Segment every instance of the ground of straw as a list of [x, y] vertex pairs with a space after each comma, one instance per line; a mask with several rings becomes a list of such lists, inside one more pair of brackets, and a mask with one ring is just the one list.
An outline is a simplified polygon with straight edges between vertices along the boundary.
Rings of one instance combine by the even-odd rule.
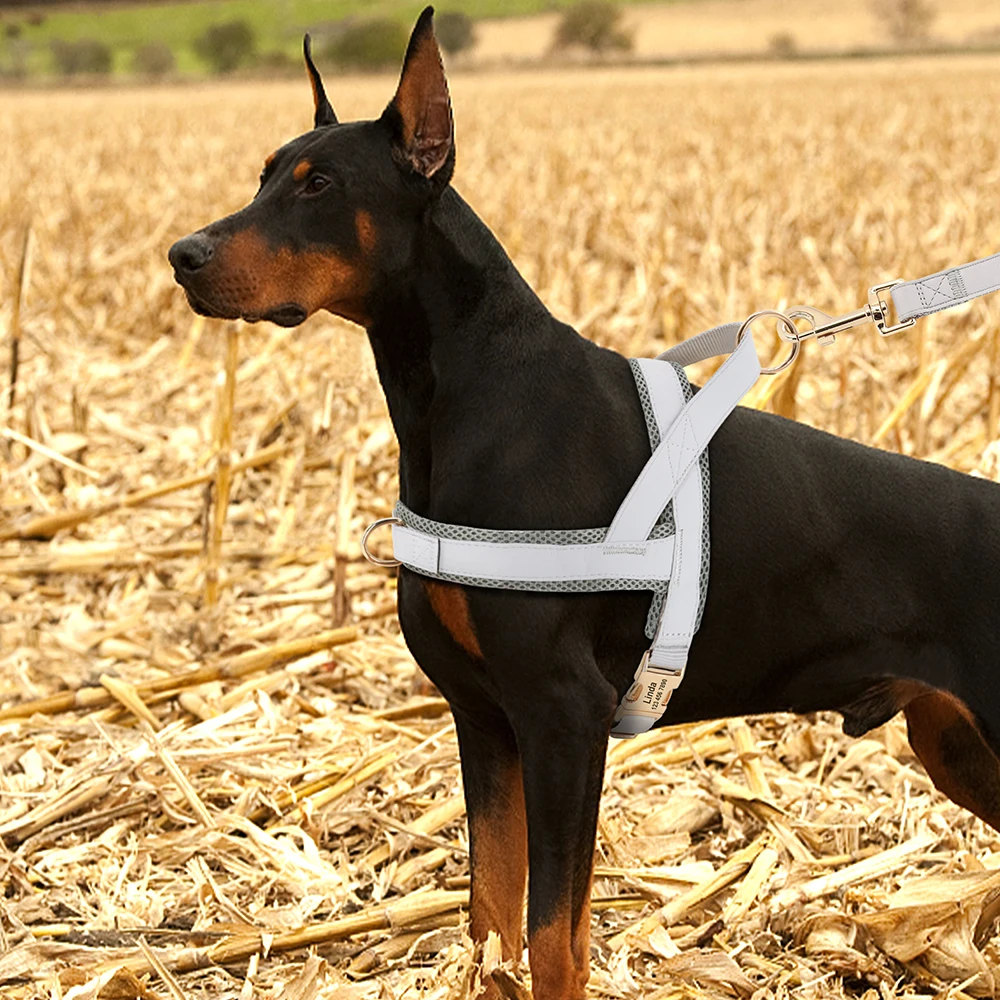
[[[12, 333], [21, 335], [16, 395], [0, 444], [0, 737], [0, 991], [6, 997], [461, 997], [475, 980], [464, 930], [468, 862], [455, 737], [445, 706], [415, 688], [416, 670], [397, 631], [392, 577], [360, 561], [359, 532], [395, 500], [395, 446], [363, 333], [324, 315], [293, 331], [195, 322], [171, 280], [164, 253], [172, 239], [244, 203], [265, 155], [309, 124], [306, 83], [9, 96], [0, 104], [0, 338], [5, 386]], [[1000, 247], [1000, 151], [995, 125], [1000, 66], [969, 59], [796, 67], [455, 78], [460, 187], [552, 308], [597, 340], [638, 356], [757, 308], [807, 303], [836, 312], [857, 307], [870, 281], [924, 274]], [[934, 791], [894, 722], [858, 742], [843, 738], [836, 716], [708, 723], [612, 747], [600, 822], [592, 947], [592, 996], [837, 996], [990, 992], [999, 956], [991, 922], [997, 891], [997, 835]], [[998, 303], [987, 301], [946, 314], [884, 343], [866, 331], [808, 351], [790, 377], [762, 384], [756, 403], [868, 442], [996, 477]], [[338, 83], [332, 96], [344, 117], [377, 113], [392, 82]], [[487, 949], [485, 975], [512, 985]], [[236, 390], [227, 415], [226, 359]]]

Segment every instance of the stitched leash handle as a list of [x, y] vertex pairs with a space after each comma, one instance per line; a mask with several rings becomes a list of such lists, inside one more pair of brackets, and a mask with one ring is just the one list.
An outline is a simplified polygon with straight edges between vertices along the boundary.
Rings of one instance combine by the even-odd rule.
[[975, 261], [910, 282], [901, 282], [892, 287], [891, 295], [901, 321], [920, 318], [939, 311], [953, 307], [994, 291], [1000, 290], [1000, 253]]

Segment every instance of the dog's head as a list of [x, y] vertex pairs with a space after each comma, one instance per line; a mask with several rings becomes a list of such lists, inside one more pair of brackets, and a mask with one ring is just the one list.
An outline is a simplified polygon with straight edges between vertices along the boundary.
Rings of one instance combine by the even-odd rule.
[[367, 301], [378, 282], [407, 265], [418, 226], [428, 207], [450, 180], [454, 164], [453, 116], [439, 48], [433, 30], [433, 7], [421, 14], [411, 35], [397, 92], [378, 120], [338, 123], [311, 55], [309, 35], [305, 39], [305, 58], [315, 101], [315, 127], [267, 156], [256, 197], [245, 208], [174, 243], [168, 258], [194, 310], [208, 316], [252, 321], [265, 320], [292, 327], [322, 308], [364, 325], [368, 318]]

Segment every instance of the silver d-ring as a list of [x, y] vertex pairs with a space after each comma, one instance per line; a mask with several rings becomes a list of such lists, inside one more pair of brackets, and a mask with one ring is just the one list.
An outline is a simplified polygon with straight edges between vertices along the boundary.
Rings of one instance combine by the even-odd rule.
[[373, 531], [387, 524], [404, 525], [403, 521], [395, 516], [377, 520], [367, 527], [362, 537], [361, 546], [364, 557], [372, 564], [385, 567], [393, 567], [401, 565], [401, 561], [395, 558], [383, 559], [372, 554], [368, 548], [368, 540]]
[[795, 324], [787, 315], [776, 310], [765, 309], [754, 313], [745, 320], [739, 329], [736, 339], [736, 345], [739, 345], [754, 322], [761, 318], [769, 316], [777, 318], [785, 327], [792, 339], [792, 346], [790, 356], [777, 366], [761, 368], [761, 374], [771, 375], [776, 374], [788, 368], [796, 359], [801, 348], [801, 341]]

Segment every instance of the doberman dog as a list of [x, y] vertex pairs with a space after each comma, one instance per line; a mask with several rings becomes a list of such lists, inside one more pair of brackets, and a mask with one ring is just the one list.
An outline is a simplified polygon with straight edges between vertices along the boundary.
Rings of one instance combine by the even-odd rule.
[[[314, 91], [316, 127], [268, 156], [258, 193], [248, 207], [175, 243], [168, 256], [193, 308], [204, 315], [296, 325], [320, 308], [366, 327], [400, 447], [400, 497], [411, 510], [434, 520], [490, 528], [568, 529], [607, 525], [650, 454], [643, 412], [626, 358], [597, 346], [551, 315], [516, 270], [497, 240], [450, 184], [456, 155], [449, 95], [429, 7], [413, 29], [396, 95], [378, 120], [339, 124], [306, 46], [306, 61]], [[996, 668], [1000, 631], [1000, 492], [993, 483], [895, 454], [877, 451], [763, 412], [738, 407], [711, 441], [711, 578], [701, 626], [691, 650], [686, 681], [669, 704], [669, 723], [778, 711], [840, 710], [846, 733], [858, 736], [904, 710], [913, 748], [940, 790], [1000, 830], [1000, 704]], [[399, 619], [410, 651], [452, 706], [459, 742], [471, 844], [471, 931], [477, 941], [495, 930], [509, 958], [520, 957], [527, 881], [529, 966], [537, 1000], [584, 997], [589, 967], [592, 864], [604, 761], [612, 717], [644, 651], [648, 593], [544, 594], [459, 586], [402, 570], [398, 580]]]

